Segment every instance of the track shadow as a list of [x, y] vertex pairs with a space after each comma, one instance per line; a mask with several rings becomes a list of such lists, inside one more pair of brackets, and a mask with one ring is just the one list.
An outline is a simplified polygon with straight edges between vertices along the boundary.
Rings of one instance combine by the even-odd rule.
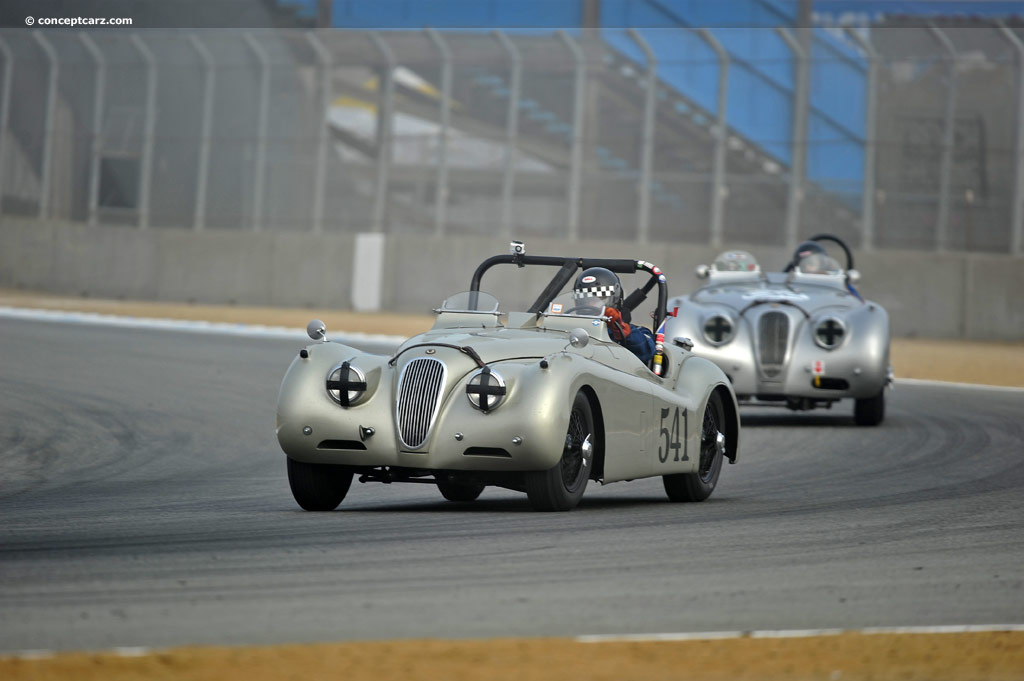
[[[486, 490], [483, 497], [471, 502], [431, 501], [418, 500], [412, 501], [404, 500], [352, 504], [346, 507], [344, 501], [336, 510], [327, 513], [426, 514], [453, 513], [458, 514], [503, 513], [520, 513], [557, 516], [565, 515], [561, 513], [548, 514], [534, 510], [525, 494], [520, 498], [511, 497], [498, 499], [486, 499]], [[595, 495], [585, 496], [571, 513], [581, 510], [592, 510], [662, 508], [668, 505], [680, 508], [706, 508], [710, 505], [717, 505], [730, 501], [728, 496], [714, 497], [698, 504], [684, 504], [670, 501], [665, 495], [645, 493], [627, 495], [607, 496]], [[297, 508], [289, 511], [297, 516], [308, 513]]]
[[855, 422], [852, 414], [803, 413], [785, 411], [785, 412], [766, 414], [762, 413], [754, 414], [741, 414], [741, 426], [822, 426], [860, 428]]

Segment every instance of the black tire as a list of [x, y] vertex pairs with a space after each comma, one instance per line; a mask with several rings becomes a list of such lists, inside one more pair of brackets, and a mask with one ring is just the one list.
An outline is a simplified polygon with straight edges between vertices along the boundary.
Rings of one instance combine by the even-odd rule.
[[856, 424], [862, 426], [877, 426], [884, 420], [885, 412], [885, 389], [883, 388], [877, 395], [873, 397], [855, 400], [854, 416]]
[[718, 393], [714, 391], [709, 397], [702, 420], [701, 435], [701, 444], [697, 471], [693, 473], [682, 473], [663, 476], [664, 489], [672, 502], [696, 502], [703, 501], [710, 497], [716, 486], [721, 472], [724, 456], [717, 443], [717, 435], [726, 433], [724, 408]]
[[351, 485], [353, 474], [349, 469], [338, 465], [305, 463], [288, 458], [287, 463], [288, 478], [293, 497], [300, 507], [307, 511], [333, 511], [345, 497]]
[[468, 483], [442, 482], [438, 481], [437, 485], [440, 492], [445, 499], [455, 502], [470, 502], [476, 500], [484, 490], [485, 485]]
[[[577, 393], [571, 410], [564, 448], [558, 464], [548, 470], [527, 473], [525, 483], [528, 498], [534, 508], [540, 511], [567, 511], [577, 506], [583, 495], [594, 464], [594, 456], [598, 448], [592, 410], [587, 396], [582, 391]], [[589, 447], [584, 447], [585, 442], [589, 442]]]

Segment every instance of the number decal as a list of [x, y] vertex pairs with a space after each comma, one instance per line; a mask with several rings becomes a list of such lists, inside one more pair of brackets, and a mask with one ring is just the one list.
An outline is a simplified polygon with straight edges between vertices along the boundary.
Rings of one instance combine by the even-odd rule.
[[[667, 463], [670, 453], [674, 453], [673, 462], [685, 461], [689, 460], [686, 450], [680, 439], [680, 410], [677, 406], [675, 409], [661, 408], [661, 424], [660, 433], [664, 446], [659, 445], [658, 455], [660, 463]], [[686, 423], [685, 408], [682, 412], [683, 430], [683, 437], [686, 438], [688, 427]], [[666, 421], [671, 413], [672, 418], [670, 427], [666, 427]], [[682, 455], [679, 454], [682, 448]]]

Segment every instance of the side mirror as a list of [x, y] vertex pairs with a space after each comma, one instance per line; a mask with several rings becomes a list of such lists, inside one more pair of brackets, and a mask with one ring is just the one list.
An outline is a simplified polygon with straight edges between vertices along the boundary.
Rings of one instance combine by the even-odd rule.
[[672, 340], [677, 346], [687, 351], [692, 351], [694, 345], [691, 339], [686, 337], [676, 337]]
[[570, 345], [576, 348], [581, 349], [589, 345], [590, 337], [586, 330], [581, 328], [577, 328], [570, 331], [569, 340]]
[[710, 272], [710, 268], [706, 265], [702, 264], [696, 267], [695, 272], [696, 276], [700, 279], [704, 279], [708, 278]]
[[318, 319], [313, 319], [307, 324], [306, 331], [310, 338], [314, 340], [326, 340], [326, 334], [324, 322]]
[[847, 270], [847, 276], [849, 283], [854, 284], [858, 283], [861, 279], [861, 275], [859, 271], [855, 269]]

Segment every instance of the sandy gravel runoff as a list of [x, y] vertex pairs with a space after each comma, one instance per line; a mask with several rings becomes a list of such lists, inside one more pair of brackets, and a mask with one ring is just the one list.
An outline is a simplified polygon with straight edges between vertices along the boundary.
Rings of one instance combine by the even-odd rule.
[[[0, 679], [7, 681], [148, 681], [168, 679], [196, 681], [333, 680], [355, 681], [464, 680], [509, 681], [687, 681], [805, 681], [1024, 681], [1024, 630], [925, 634], [845, 633], [774, 638], [740, 637], [700, 640], [584, 643], [571, 639], [419, 640], [274, 646], [254, 648], [192, 647], [167, 650], [16, 655], [0, 655]], [[19, 307], [141, 317], [206, 321], [301, 328], [313, 317], [324, 320], [329, 331], [410, 336], [430, 328], [433, 315], [363, 314], [340, 310], [282, 309], [86, 299], [0, 289], [0, 307]], [[993, 343], [913, 339], [892, 339], [892, 361], [898, 382], [901, 377], [1007, 386], [1024, 386], [1024, 343]]]
[[428, 640], [275, 646], [256, 648], [182, 648], [132, 656], [103, 653], [71, 653], [43, 659], [0, 658], [0, 678], [10, 681], [153, 681], [177, 679], [192, 681], [278, 681], [289, 679], [308, 681], [402, 681], [417, 680], [472, 681], [1013, 681], [1024, 679], [1024, 631], [945, 634], [844, 634], [778, 638], [741, 638], [662, 642], [581, 643], [571, 639], [500, 639], [457, 641]]

